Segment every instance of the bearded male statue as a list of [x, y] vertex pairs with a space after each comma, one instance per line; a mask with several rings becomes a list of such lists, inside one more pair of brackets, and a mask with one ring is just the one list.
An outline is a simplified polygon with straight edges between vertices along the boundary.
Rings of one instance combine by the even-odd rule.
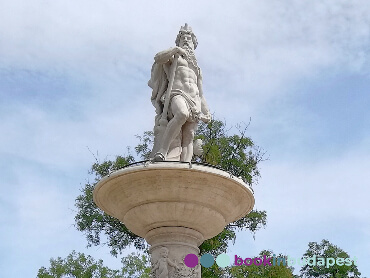
[[[199, 119], [206, 123], [210, 121], [211, 117], [202, 89], [202, 74], [197, 62], [194, 51], [198, 44], [196, 37], [189, 26], [186, 23], [180, 30], [175, 42], [177, 46], [158, 53], [154, 58], [155, 62], [152, 67], [151, 78], [148, 83], [149, 87], [153, 88], [151, 100], [156, 110], [154, 133], [155, 137], [151, 158], [155, 161], [159, 161], [168, 160], [190, 162], [193, 156], [194, 146], [193, 142]], [[201, 146], [197, 145], [198, 151], [201, 151]]]

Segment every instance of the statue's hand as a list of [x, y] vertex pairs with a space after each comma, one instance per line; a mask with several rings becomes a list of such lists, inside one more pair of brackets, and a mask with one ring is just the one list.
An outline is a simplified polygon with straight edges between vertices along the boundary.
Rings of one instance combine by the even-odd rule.
[[182, 48], [177, 46], [176, 49], [177, 49], [177, 53], [180, 55], [187, 55], [187, 52]]
[[201, 120], [205, 123], [209, 123], [207, 122], [211, 121], [211, 114], [209, 113], [205, 114], [207, 115], [201, 114], [200, 119]]

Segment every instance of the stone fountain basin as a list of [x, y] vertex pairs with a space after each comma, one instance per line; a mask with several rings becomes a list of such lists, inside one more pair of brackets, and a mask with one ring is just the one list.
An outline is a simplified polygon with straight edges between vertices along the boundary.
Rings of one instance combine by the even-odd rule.
[[250, 187], [239, 178], [231, 176], [229, 173], [216, 168], [198, 164], [191, 164], [175, 162], [157, 162], [127, 167], [112, 173], [99, 181], [93, 192], [94, 200], [98, 207], [107, 213], [123, 222], [130, 231], [144, 238], [151, 230], [163, 227], [183, 227], [192, 229], [201, 233], [205, 240], [213, 237], [220, 233], [226, 225], [243, 217], [251, 211], [254, 205], [254, 197]]

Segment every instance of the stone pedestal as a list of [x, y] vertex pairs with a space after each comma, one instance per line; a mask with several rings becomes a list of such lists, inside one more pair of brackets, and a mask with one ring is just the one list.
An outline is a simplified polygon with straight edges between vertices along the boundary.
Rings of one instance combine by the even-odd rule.
[[[153, 277], [183, 277], [200, 278], [200, 266], [193, 268], [187, 267], [184, 263], [184, 259], [187, 254], [195, 254], [199, 255], [199, 251], [198, 246], [204, 241], [202, 234], [193, 229], [182, 227], [161, 227], [152, 230], [146, 234], [146, 241], [151, 245], [150, 250], [152, 265], [152, 269]], [[162, 261], [164, 262], [164, 265], [168, 272], [168, 276], [164, 275], [160, 276], [161, 272], [159, 268]], [[168, 260], [164, 260], [164, 256], [167, 252]]]
[[226, 225], [241, 218], [253, 209], [254, 199], [251, 189], [240, 179], [232, 176], [226, 172], [212, 167], [196, 164], [173, 162], [157, 162], [131, 166], [120, 170], [104, 178], [98, 183], [94, 191], [94, 200], [97, 205], [108, 214], [119, 219], [134, 233], [144, 238], [151, 246], [152, 273], [154, 278], [176, 278], [181, 277], [200, 278], [200, 266], [189, 268], [184, 265], [183, 259], [188, 253], [199, 254], [198, 246], [205, 240], [213, 237], [220, 233]]

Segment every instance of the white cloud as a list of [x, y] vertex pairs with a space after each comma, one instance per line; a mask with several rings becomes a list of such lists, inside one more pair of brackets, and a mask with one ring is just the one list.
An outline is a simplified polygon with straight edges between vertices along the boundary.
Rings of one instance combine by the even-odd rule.
[[[327, 239], [351, 255], [359, 257], [359, 270], [366, 274], [366, 260], [369, 248], [366, 240], [370, 226], [368, 219], [370, 208], [367, 197], [370, 192], [368, 185], [370, 177], [367, 170], [370, 157], [367, 139], [360, 145], [335, 160], [324, 157], [314, 163], [300, 160], [299, 157], [283, 163], [276, 159], [263, 164], [261, 184], [255, 187], [256, 208], [260, 210], [267, 210], [268, 219], [267, 228], [257, 232], [255, 241], [248, 232], [239, 233], [236, 245], [229, 249], [230, 254], [237, 254], [241, 256], [254, 256], [264, 249], [271, 249], [277, 253], [282, 253], [297, 258], [301, 257], [308, 247], [308, 242], [314, 241], [319, 242], [323, 239]], [[297, 274], [301, 267], [296, 267]]]

